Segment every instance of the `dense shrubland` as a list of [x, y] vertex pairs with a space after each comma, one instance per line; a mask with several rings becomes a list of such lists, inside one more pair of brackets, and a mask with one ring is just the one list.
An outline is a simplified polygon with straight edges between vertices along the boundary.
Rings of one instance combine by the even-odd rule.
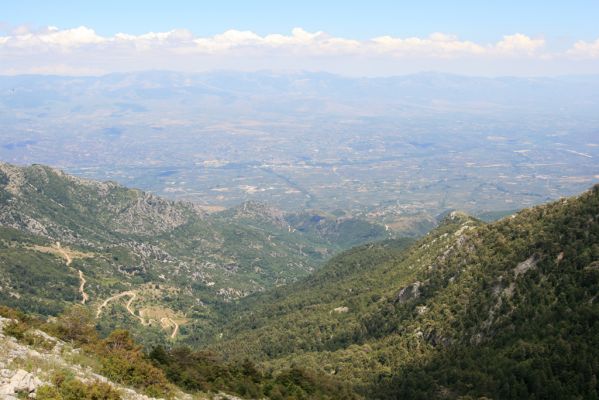
[[246, 398], [296, 399], [497, 398], [598, 398], [599, 340], [599, 185], [582, 195], [527, 210], [488, 225], [458, 213], [449, 214], [438, 228], [416, 242], [394, 240], [361, 246], [341, 254], [311, 276], [296, 283], [259, 294], [227, 306], [227, 320], [205, 332], [191, 332], [187, 338], [194, 348], [175, 343], [143, 349], [127, 331], [117, 330], [98, 335], [88, 310], [82, 306], [68, 308], [55, 322], [45, 322], [6, 307], [0, 313], [20, 321], [5, 327], [5, 331], [23, 341], [34, 341], [27, 329], [35, 326], [76, 345], [98, 360], [98, 371], [116, 381], [154, 395], [170, 396], [175, 386], [189, 392], [230, 392]]
[[214, 341], [211, 348], [232, 360], [250, 357], [265, 367], [277, 369], [295, 363], [328, 376], [340, 377], [351, 383], [355, 390], [369, 398], [452, 398], [462, 396], [501, 398], [597, 398], [599, 360], [599, 185], [580, 196], [523, 211], [488, 226], [460, 214], [452, 214], [436, 229], [407, 249], [392, 253], [393, 243], [363, 246], [335, 258], [314, 275], [295, 285], [257, 296], [249, 306], [242, 305], [223, 329], [224, 339]]

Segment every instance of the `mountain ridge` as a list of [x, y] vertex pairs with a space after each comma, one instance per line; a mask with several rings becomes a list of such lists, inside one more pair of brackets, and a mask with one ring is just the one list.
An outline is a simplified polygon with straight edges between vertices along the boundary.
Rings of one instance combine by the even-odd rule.
[[[459, 213], [449, 214], [439, 227], [401, 252], [399, 257], [380, 260], [373, 258], [381, 249], [369, 253], [368, 245], [338, 256], [315, 274], [326, 277], [338, 259], [345, 257], [364, 266], [338, 278], [313, 283], [309, 277], [274, 294], [259, 294], [250, 309], [231, 315], [231, 322], [222, 329], [224, 337], [213, 342], [211, 348], [234, 359], [249, 357], [260, 360], [264, 367], [276, 369], [291, 365], [300, 365], [353, 383], [355, 388], [368, 398], [457, 398], [461, 396], [511, 398], [525, 397], [542, 398], [550, 393], [559, 393], [561, 397], [597, 395], [596, 375], [598, 306], [595, 301], [599, 292], [599, 249], [596, 245], [599, 235], [599, 184], [581, 195], [525, 210], [491, 224], [485, 224]], [[553, 356], [551, 351], [568, 347], [573, 351], [570, 355]], [[485, 369], [480, 369], [477, 359], [485, 363]], [[594, 384], [585, 386], [584, 379], [590, 379]], [[575, 380], [568, 371], [578, 371]]]
[[[317, 268], [325, 259], [347, 246], [309, 232], [300, 232], [291, 226], [282, 211], [257, 203], [245, 204], [233, 210], [210, 214], [194, 203], [168, 200], [136, 189], [130, 189], [113, 182], [99, 182], [71, 176], [60, 170], [40, 165], [20, 167], [2, 163], [0, 167], [0, 235], [4, 240], [0, 255], [4, 257], [0, 265], [6, 271], [11, 271], [5, 278], [4, 287], [13, 288], [2, 295], [10, 304], [26, 306], [18, 290], [25, 290], [20, 283], [19, 270], [32, 270], [29, 295], [39, 296], [40, 303], [28, 311], [58, 312], [66, 305], [64, 296], [46, 286], [36, 270], [62, 277], [71, 285], [84, 286], [92, 304], [98, 306], [102, 300], [138, 288], [141, 301], [135, 311], [156, 314], [154, 306], [166, 306], [170, 309], [163, 318], [175, 318], [173, 312], [188, 310], [186, 319], [195, 314], [211, 320], [216, 317], [223, 303], [272, 286], [289, 283]], [[383, 227], [372, 229], [366, 222], [367, 237], [356, 236], [357, 241], [387, 237]], [[119, 313], [126, 319], [120, 322], [133, 326], [138, 317], [122, 309]], [[74, 300], [83, 293], [67, 289], [63, 283], [58, 286]], [[64, 255], [65, 250], [76, 256], [69, 262]], [[159, 294], [153, 292], [152, 285], [162, 287]], [[39, 290], [43, 290], [51, 298], [45, 298]], [[29, 260], [25, 266], [18, 260]]]
[[[124, 325], [150, 349], [154, 364], [182, 379], [178, 357], [215, 361], [217, 354], [227, 366], [238, 366], [251, 359], [263, 373], [267, 379], [318, 382], [335, 391], [335, 383], [343, 382], [353, 395], [371, 399], [419, 398], [598, 398], [599, 324], [599, 184], [579, 195], [517, 212], [490, 224], [454, 210], [445, 214], [437, 227], [419, 239], [395, 238], [358, 245], [336, 255], [318, 269], [308, 264], [340, 248], [330, 245], [342, 238], [344, 217], [332, 217], [322, 214], [286, 216], [267, 206], [253, 203], [210, 215], [181, 203], [171, 202], [113, 184], [81, 183], [49, 168], [38, 166], [24, 168], [0, 166], [0, 215], [5, 222], [0, 228], [0, 302], [45, 316], [55, 315], [89, 295], [83, 307], [97, 312], [93, 320], [102, 336]], [[376, 237], [383, 228], [351, 223], [347, 231], [359, 227], [350, 238]], [[171, 225], [162, 231], [152, 225], [166, 217]], [[127, 222], [138, 213], [148, 216], [137, 225]], [[186, 361], [185, 370], [196, 374], [194, 361]], [[41, 224], [48, 236], [36, 234]], [[184, 344], [194, 346], [194, 351], [179, 348]], [[193, 382], [175, 381], [194, 389]]]

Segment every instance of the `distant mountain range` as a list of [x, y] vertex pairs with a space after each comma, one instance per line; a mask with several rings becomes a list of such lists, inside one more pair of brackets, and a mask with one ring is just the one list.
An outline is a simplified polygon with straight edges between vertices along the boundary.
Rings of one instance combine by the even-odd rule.
[[[288, 104], [299, 99], [323, 98], [347, 104], [366, 99], [370, 100], [377, 99], [380, 103], [411, 104], [416, 107], [431, 103], [432, 99], [443, 100], [449, 103], [500, 105], [514, 109], [525, 104], [539, 110], [543, 107], [560, 106], [566, 100], [575, 108], [598, 99], [596, 88], [599, 83], [599, 75], [590, 75], [547, 77], [488, 77], [466, 76], [435, 72], [375, 78], [355, 78], [320, 72], [279, 73], [270, 71], [251, 72], [221, 71], [198, 73], [189, 73], [162, 71], [115, 73], [102, 76], [79, 77], [35, 75], [0, 76], [0, 89], [8, 96], [3, 96], [3, 104], [23, 108], [38, 106], [55, 102], [67, 103], [82, 96], [92, 99], [107, 101], [120, 106], [121, 111], [142, 112], [148, 111], [146, 107], [114, 99], [122, 99], [144, 101], [174, 99], [216, 99], [234, 104], [249, 95], [259, 99], [271, 96], [291, 95]], [[547, 95], [559, 90], [568, 98], [562, 99]], [[363, 112], [377, 104], [367, 103]], [[518, 100], [518, 104], [513, 103], [514, 98]]]

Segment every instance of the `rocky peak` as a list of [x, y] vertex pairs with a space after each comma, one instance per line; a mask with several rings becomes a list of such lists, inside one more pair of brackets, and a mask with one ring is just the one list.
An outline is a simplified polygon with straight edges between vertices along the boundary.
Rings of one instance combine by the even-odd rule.
[[280, 226], [287, 226], [284, 217], [283, 211], [260, 202], [251, 201], [247, 201], [232, 209], [229, 210], [234, 218], [245, 219], [265, 220]]

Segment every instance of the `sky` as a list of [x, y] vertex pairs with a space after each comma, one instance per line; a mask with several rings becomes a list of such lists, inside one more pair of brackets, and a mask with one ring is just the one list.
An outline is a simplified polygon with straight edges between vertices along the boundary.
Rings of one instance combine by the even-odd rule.
[[215, 69], [317, 70], [350, 75], [379, 76], [432, 70], [475, 75], [551, 75], [599, 73], [599, 0], [582, 0], [423, 1], [175, 1], [42, 1], [20, 0], [3, 3], [0, 15], [0, 74], [39, 73], [84, 75], [147, 69], [164, 69], [197, 72]]

